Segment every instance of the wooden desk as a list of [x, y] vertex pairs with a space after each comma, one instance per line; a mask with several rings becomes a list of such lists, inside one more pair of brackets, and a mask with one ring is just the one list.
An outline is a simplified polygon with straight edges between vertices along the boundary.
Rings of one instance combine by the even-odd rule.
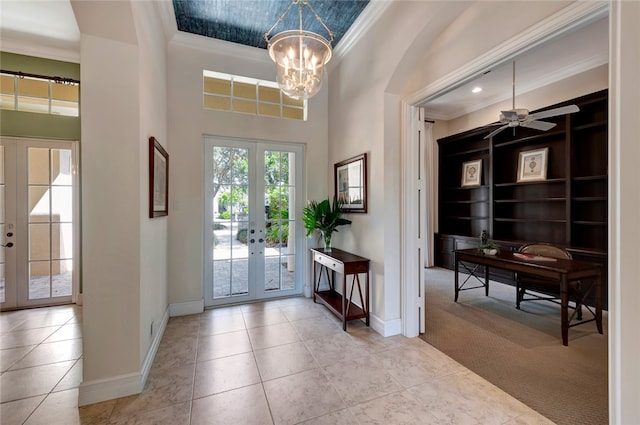
[[[488, 256], [474, 248], [454, 251], [455, 261], [455, 302], [457, 302], [459, 291], [484, 287], [487, 297], [489, 292], [489, 267], [493, 267], [514, 272], [524, 273], [541, 277], [557, 280], [559, 284], [561, 297], [561, 328], [563, 345], [568, 345], [568, 328], [594, 321], [600, 334], [602, 334], [602, 316], [601, 285], [602, 265], [595, 263], [565, 259], [558, 259], [554, 261], [525, 260], [516, 257], [512, 251], [501, 250], [496, 256]], [[568, 283], [572, 281], [594, 279], [594, 283], [589, 290], [585, 292], [584, 297], [593, 289], [595, 289], [595, 313], [587, 306], [588, 310], [593, 314], [594, 318], [571, 324], [576, 312], [569, 317], [568, 312], [569, 295], [568, 290]], [[459, 262], [471, 263], [485, 266], [483, 283], [475, 273], [477, 266], [472, 270], [465, 266], [471, 275], [460, 286], [459, 281]], [[480, 285], [467, 288], [463, 287], [472, 276], [478, 278]]]
[[[369, 305], [369, 259], [352, 254], [335, 248], [330, 252], [326, 252], [321, 248], [312, 248], [313, 266], [313, 278], [314, 286], [313, 297], [314, 303], [318, 300], [326, 306], [343, 321], [343, 331], [347, 329], [347, 321], [357, 319], [364, 318], [368, 327], [370, 322]], [[335, 273], [342, 274], [343, 290], [344, 296], [335, 290]], [[359, 307], [352, 302], [353, 291], [356, 286], [363, 306]], [[329, 286], [329, 290], [320, 290], [320, 283], [324, 270]], [[359, 274], [366, 274], [364, 296], [362, 292]], [[352, 275], [350, 291], [347, 283], [347, 275]]]

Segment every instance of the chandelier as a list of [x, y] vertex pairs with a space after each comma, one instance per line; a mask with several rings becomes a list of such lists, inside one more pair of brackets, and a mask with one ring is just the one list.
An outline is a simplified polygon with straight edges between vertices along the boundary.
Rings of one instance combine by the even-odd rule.
[[[270, 57], [276, 64], [277, 82], [282, 92], [293, 99], [307, 99], [317, 94], [321, 87], [325, 65], [332, 57], [331, 43], [333, 42], [334, 35], [311, 6], [307, 0], [292, 0], [291, 3], [274, 24], [264, 35], [267, 44]], [[269, 39], [270, 32], [275, 28], [294, 5], [298, 5], [299, 19], [299, 28], [278, 33]], [[330, 40], [314, 32], [303, 30], [303, 6], [307, 6], [328, 33]]]

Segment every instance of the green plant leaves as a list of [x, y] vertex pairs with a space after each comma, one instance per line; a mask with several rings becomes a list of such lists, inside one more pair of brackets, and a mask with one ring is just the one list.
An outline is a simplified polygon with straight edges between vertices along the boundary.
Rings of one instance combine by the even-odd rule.
[[310, 236], [316, 229], [322, 232], [332, 232], [337, 231], [337, 227], [342, 225], [351, 224], [351, 220], [342, 218], [343, 211], [340, 203], [335, 196], [331, 204], [328, 198], [320, 202], [314, 201], [310, 201], [307, 206], [303, 209], [303, 213], [302, 217], [306, 231], [306, 236]]

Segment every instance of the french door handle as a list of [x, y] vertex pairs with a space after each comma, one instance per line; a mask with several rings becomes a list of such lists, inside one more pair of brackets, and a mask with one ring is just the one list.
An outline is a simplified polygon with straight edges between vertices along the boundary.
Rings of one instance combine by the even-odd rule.
[[13, 247], [14, 244], [11, 242], [6, 243], [8, 244], [0, 244], [0, 246], [4, 247], [9, 248]]

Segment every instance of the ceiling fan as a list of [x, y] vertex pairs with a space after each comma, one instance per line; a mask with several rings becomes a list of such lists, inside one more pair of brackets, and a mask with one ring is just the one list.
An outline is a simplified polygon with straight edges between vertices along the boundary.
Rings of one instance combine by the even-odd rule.
[[499, 122], [490, 125], [500, 125], [500, 127], [485, 136], [484, 139], [490, 138], [508, 128], [522, 127], [531, 128], [538, 130], [545, 131], [549, 130], [557, 124], [538, 120], [540, 119], [578, 112], [579, 108], [575, 105], [570, 105], [530, 114], [527, 109], [515, 108], [515, 60], [513, 66], [512, 103], [512, 109], [507, 111], [501, 111]]

